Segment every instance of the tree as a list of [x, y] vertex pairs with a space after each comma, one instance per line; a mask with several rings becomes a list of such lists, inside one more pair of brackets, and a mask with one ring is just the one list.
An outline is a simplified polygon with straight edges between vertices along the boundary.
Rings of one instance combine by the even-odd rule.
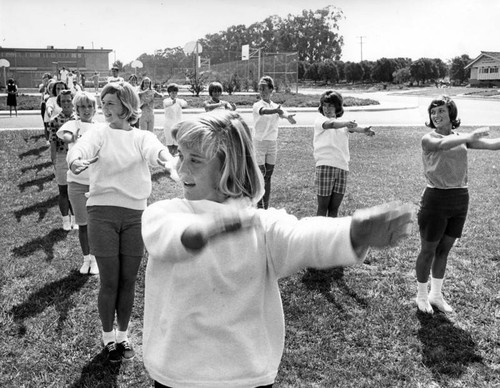
[[194, 95], [198, 97], [200, 93], [204, 90], [207, 82], [208, 76], [206, 73], [196, 73], [192, 70], [188, 70], [186, 73], [187, 78], [188, 76], [190, 86], [189, 91]]
[[318, 75], [320, 79], [324, 81], [328, 84], [328, 82], [336, 83], [339, 79], [338, 72], [337, 68], [335, 64], [331, 59], [327, 59], [327, 60], [321, 62], [318, 66]]
[[377, 60], [372, 68], [371, 77], [375, 82], [393, 82], [393, 74], [397, 67], [397, 62], [393, 59], [383, 57], [383, 58]]
[[450, 71], [450, 80], [455, 81], [461, 84], [470, 78], [470, 68], [466, 70], [464, 68], [471, 62], [471, 58], [467, 54], [463, 54], [463, 55], [455, 57], [451, 60]]
[[410, 72], [412, 77], [418, 82], [424, 83], [428, 80], [435, 79], [439, 77], [439, 71], [436, 65], [435, 60], [428, 58], [421, 58], [411, 63], [410, 68]]
[[393, 74], [393, 81], [399, 84], [401, 84], [412, 81], [411, 80], [411, 75], [409, 67], [407, 67], [400, 69], [396, 70]]
[[347, 82], [351, 82], [353, 83], [361, 81], [363, 78], [363, 69], [360, 63], [348, 62], [346, 62], [344, 68], [345, 75], [346, 79]]
[[313, 63], [311, 63], [307, 70], [305, 74], [305, 78], [308, 79], [313, 80], [315, 84], [319, 79], [320, 81], [319, 70], [319, 64], [315, 62]]
[[367, 60], [360, 62], [360, 64], [363, 70], [363, 76], [362, 81], [367, 83], [371, 82], [371, 74], [375, 63], [371, 61], [365, 61]]

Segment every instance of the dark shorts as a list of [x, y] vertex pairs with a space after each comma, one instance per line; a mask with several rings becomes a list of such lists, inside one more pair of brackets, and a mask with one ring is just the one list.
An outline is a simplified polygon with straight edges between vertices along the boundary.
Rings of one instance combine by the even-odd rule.
[[315, 178], [316, 194], [319, 196], [330, 196], [334, 193], [345, 194], [346, 188], [347, 183], [348, 171], [338, 168], [330, 166], [322, 165], [316, 167], [315, 172]]
[[143, 211], [120, 207], [108, 206], [87, 206], [88, 216], [88, 235], [91, 255], [102, 257], [108, 257], [121, 255], [136, 256], [143, 256], [144, 252], [144, 245], [141, 233], [141, 219]]
[[420, 208], [418, 212], [418, 222], [421, 238], [426, 241], [431, 242], [439, 241], [445, 235], [454, 238], [459, 238], [461, 237], [467, 214], [469, 201], [469, 194], [467, 188], [453, 189], [442, 189], [426, 188], [422, 196], [421, 201]]

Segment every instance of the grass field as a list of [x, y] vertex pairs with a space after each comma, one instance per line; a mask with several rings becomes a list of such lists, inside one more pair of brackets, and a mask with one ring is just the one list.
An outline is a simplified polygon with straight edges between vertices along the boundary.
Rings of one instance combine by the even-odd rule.
[[[416, 224], [411, 236], [396, 248], [370, 251], [364, 265], [344, 269], [344, 273], [335, 270], [313, 273], [303, 271], [280, 282], [286, 318], [286, 346], [277, 380], [276, 387], [500, 387], [500, 218], [497, 206], [500, 201], [500, 152], [469, 151], [470, 210], [463, 237], [451, 251], [444, 292], [456, 312], [449, 315], [437, 314], [429, 316], [417, 312], [413, 301], [416, 291], [414, 268], [419, 242]], [[10, 388], [19, 387], [150, 387], [151, 383], [142, 363], [141, 342], [145, 257], [140, 272], [130, 334], [138, 354], [134, 361], [111, 368], [101, 353], [100, 328], [96, 305], [99, 278], [78, 275], [81, 255], [76, 232], [62, 231], [57, 201], [57, 190], [47, 148], [41, 132], [29, 131], [0, 131], [1, 248], [0, 267], [0, 387]], [[351, 136], [351, 170], [341, 215], [350, 215], [355, 209], [397, 199], [417, 205], [425, 184], [422, 175], [419, 141], [427, 128], [395, 128], [379, 127], [374, 138], [355, 134]], [[278, 162], [273, 179], [272, 206], [283, 207], [300, 218], [315, 215], [314, 166], [312, 155], [312, 129], [280, 129]], [[150, 202], [181, 195], [181, 191], [170, 182], [161, 170], [152, 170], [153, 192]], [[491, 136], [500, 136], [500, 127], [493, 127]]]

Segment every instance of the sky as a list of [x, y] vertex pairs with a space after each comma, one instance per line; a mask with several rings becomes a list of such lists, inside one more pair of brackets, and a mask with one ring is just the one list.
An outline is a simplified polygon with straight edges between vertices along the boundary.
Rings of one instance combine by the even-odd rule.
[[78, 47], [111, 49], [110, 63], [120, 59], [126, 65], [144, 53], [151, 54], [158, 49], [181, 47], [206, 35], [226, 30], [229, 26], [242, 24], [248, 26], [256, 22], [260, 22], [272, 15], [283, 17], [300, 14], [304, 10], [316, 10], [332, 5], [342, 10], [344, 17], [339, 23], [339, 32], [344, 38], [341, 60], [345, 61], [376, 60], [384, 57], [388, 58], [405, 57], [414, 60], [424, 57], [441, 59], [446, 61], [464, 53], [475, 59], [482, 51], [500, 51], [500, 29], [498, 21], [500, 17], [500, 0], [243, 0], [80, 0], [0, 0], [0, 46], [11, 48], [45, 48], [50, 45], [56, 48], [74, 48]]

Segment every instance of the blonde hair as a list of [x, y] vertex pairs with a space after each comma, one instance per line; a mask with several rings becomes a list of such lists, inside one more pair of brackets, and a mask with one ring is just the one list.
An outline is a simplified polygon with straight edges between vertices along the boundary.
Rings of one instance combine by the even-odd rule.
[[115, 94], [122, 105], [124, 109], [124, 113], [119, 118], [126, 119], [129, 123], [134, 124], [140, 117], [141, 113], [139, 96], [131, 85], [127, 82], [113, 82], [105, 85], [101, 93], [100, 97], [102, 102], [104, 97], [108, 94]]
[[92, 104], [92, 105], [95, 109], [97, 104], [95, 97], [90, 93], [83, 91], [79, 91], [81, 92], [77, 92], [73, 99], [73, 104], [75, 108], [75, 109], [79, 106], [85, 104]]
[[221, 179], [216, 187], [224, 195], [229, 198], [247, 197], [257, 204], [264, 192], [264, 188], [262, 174], [256, 161], [252, 138], [252, 133], [250, 129], [238, 113], [227, 111], [215, 111], [198, 116], [194, 119], [183, 121], [176, 125], [171, 133], [181, 147], [196, 151], [203, 155], [209, 160], [218, 157], [221, 162]]

